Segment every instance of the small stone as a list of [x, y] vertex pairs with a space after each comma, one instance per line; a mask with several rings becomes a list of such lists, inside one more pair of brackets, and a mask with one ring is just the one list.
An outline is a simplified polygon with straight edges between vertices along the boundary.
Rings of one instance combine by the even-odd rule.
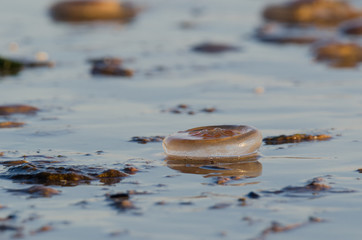
[[122, 170], [126, 173], [130, 174], [134, 174], [140, 170], [133, 166], [128, 166], [126, 167]]
[[247, 194], [247, 198], [248, 197], [252, 199], [259, 199], [260, 197], [260, 195], [254, 192], [250, 192]]
[[193, 51], [202, 53], [215, 54], [222, 53], [226, 52], [239, 51], [239, 47], [236, 47], [228, 44], [218, 43], [203, 43], [198, 45], [197, 45], [192, 48]]
[[116, 21], [127, 22], [131, 20], [138, 12], [140, 10], [133, 5], [129, 3], [121, 3], [117, 1], [109, 0], [82, 0], [72, 0], [68, 1], [60, 1], [56, 3], [51, 7], [50, 12], [54, 20], [58, 21], [73, 22], [96, 21]]
[[208, 108], [204, 108], [200, 110], [201, 112], [210, 113], [217, 111], [216, 110], [216, 108], [212, 107], [206, 107]]

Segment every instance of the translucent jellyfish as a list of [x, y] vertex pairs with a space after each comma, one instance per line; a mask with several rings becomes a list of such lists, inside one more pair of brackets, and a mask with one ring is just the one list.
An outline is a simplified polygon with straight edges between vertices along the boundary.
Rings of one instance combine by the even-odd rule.
[[259, 148], [262, 142], [262, 136], [259, 130], [253, 127], [240, 125], [222, 125], [218, 126], [211, 126], [199, 127], [175, 133], [165, 138], [163, 142], [163, 148], [168, 158], [179, 159], [197, 160], [214, 159], [226, 159], [247, 157], [255, 154]]

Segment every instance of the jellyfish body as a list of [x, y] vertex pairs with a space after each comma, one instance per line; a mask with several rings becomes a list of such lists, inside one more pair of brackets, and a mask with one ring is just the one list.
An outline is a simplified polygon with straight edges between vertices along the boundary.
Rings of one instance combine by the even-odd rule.
[[221, 125], [217, 126], [211, 126], [199, 127], [175, 133], [165, 138], [163, 142], [163, 148], [168, 158], [183, 159], [220, 159], [241, 158], [255, 154], [259, 148], [262, 142], [262, 136], [259, 130], [253, 127], [242, 125]]

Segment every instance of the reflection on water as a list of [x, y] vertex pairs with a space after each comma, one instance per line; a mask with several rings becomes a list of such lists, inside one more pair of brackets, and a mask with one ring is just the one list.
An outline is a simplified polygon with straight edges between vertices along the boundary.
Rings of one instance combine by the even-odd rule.
[[165, 160], [169, 168], [179, 171], [183, 173], [200, 174], [205, 176], [203, 177], [216, 177], [220, 176], [229, 177], [254, 178], [260, 176], [262, 173], [262, 164], [258, 161], [259, 155], [253, 155], [248, 157], [242, 158], [231, 158], [224, 160], [217, 160], [213, 159], [205, 160], [179, 159], [174, 159], [167, 157]]

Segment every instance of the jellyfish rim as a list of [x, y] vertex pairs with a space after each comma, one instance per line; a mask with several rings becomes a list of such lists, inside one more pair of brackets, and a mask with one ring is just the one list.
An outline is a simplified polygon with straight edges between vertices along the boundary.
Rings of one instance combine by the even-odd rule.
[[[259, 130], [254, 127], [245, 125], [213, 125], [211, 126], [207, 126], [192, 128], [184, 131], [180, 131], [170, 135], [163, 140], [163, 147], [167, 158], [177, 159], [181, 159], [204, 160], [204, 159], [217, 161], [237, 159], [238, 160], [247, 159], [248, 157], [257, 155], [258, 150], [262, 142], [262, 136]], [[215, 152], [211, 151], [207, 154], [207, 149], [225, 147], [229, 144], [236, 144], [232, 142], [239, 139], [240, 142], [255, 141], [255, 143], [247, 145], [244, 149], [252, 149], [250, 152], [246, 151], [234, 154], [218, 154]], [[230, 130], [234, 130], [234, 134], [231, 136], [217, 137], [215, 138], [211, 136], [211, 139], [190, 135], [189, 133], [193, 131], [214, 129], [218, 128]], [[179, 151], [170, 149], [170, 145], [178, 145], [185, 148], [192, 147], [192, 150], [187, 154], [180, 154]], [[201, 155], [192, 154], [192, 151], [201, 151]], [[238, 143], [239, 147], [240, 143]]]

